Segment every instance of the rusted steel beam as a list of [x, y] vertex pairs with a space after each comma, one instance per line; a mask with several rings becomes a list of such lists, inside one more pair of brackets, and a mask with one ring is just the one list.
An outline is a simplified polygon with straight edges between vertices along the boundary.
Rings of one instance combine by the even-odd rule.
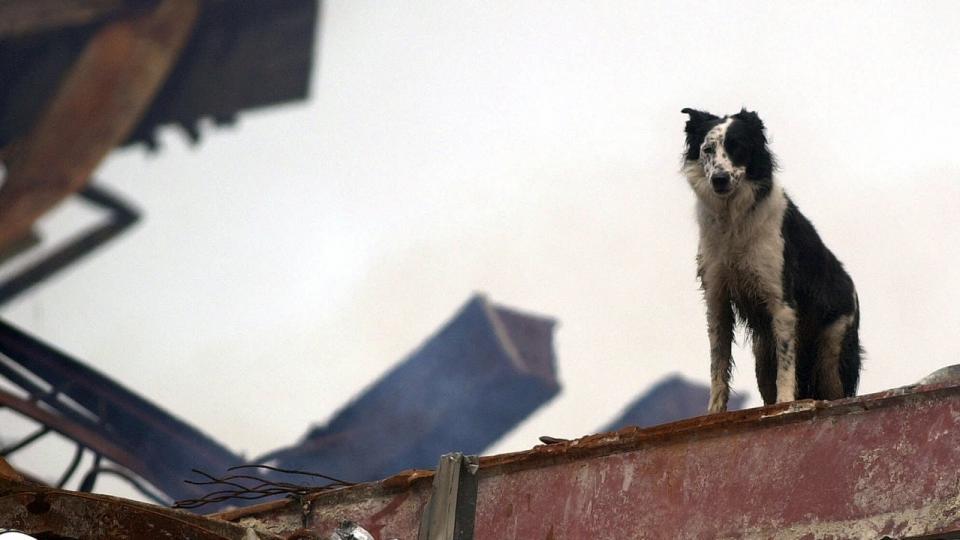
[[[108, 190], [91, 183], [79, 191], [79, 197], [87, 202], [108, 212], [107, 219], [95, 228], [88, 230], [46, 255], [41, 259], [0, 282], [0, 306], [4, 305], [88, 255], [123, 233], [138, 221], [140, 213], [119, 197]], [[0, 264], [2, 264], [4, 254], [0, 254]]]
[[242, 458], [190, 425], [160, 408], [79, 360], [0, 320], [0, 371], [0, 375], [29, 395], [31, 401], [21, 400], [17, 410], [41, 424], [50, 426], [77, 442], [137, 474], [173, 499], [198, 498], [207, 493], [208, 488], [184, 483], [192, 468], [210, 471], [220, 471], [243, 462]]
[[0, 37], [33, 33], [56, 28], [89, 23], [119, 10], [127, 2], [123, 0], [1, 0], [0, 5]]
[[198, 0], [162, 0], [153, 9], [107, 23], [91, 39], [64, 79], [57, 93], [26, 137], [15, 146], [6, 160], [7, 174], [0, 191], [0, 250], [25, 236], [36, 219], [86, 183], [93, 171], [110, 150], [125, 140], [151, 102], [168, 75], [189, 35], [198, 13]]
[[[804, 401], [701, 417], [645, 429], [631, 428], [557, 444], [539, 446], [530, 451], [480, 458], [475, 539], [690, 538], [953, 538], [960, 534], [960, 384], [953, 382], [905, 388], [831, 402]], [[309, 501], [311, 529], [321, 534], [332, 530], [340, 520], [350, 519], [382, 538], [414, 538], [429, 494], [429, 474], [415, 471], [380, 482], [319, 495]], [[300, 513], [300, 506], [272, 506], [221, 516], [248, 524], [271, 523], [280, 531]]]
[[139, 458], [130, 454], [92, 430], [88, 429], [57, 414], [51, 413], [34, 402], [20, 398], [0, 388], [0, 406], [7, 407], [41, 423], [45, 426], [79, 443], [88, 448], [95, 449], [97, 453], [116, 463], [135, 471], [148, 470], [147, 464], [143, 463]]
[[0, 514], [3, 526], [23, 531], [36, 536], [59, 538], [137, 539], [164, 538], [207, 540], [279, 540], [282, 538], [268, 532], [199, 516], [186, 512], [109, 496], [74, 492], [28, 484], [0, 475]]
[[48, 425], [75, 441], [138, 475], [166, 494], [171, 500], [198, 498], [208, 493], [207, 487], [184, 483], [192, 468], [208, 471], [220, 471], [243, 462], [242, 458], [198, 430], [77, 359], [0, 320], [0, 376], [29, 396], [29, 400], [8, 396], [18, 411], [43, 425]]

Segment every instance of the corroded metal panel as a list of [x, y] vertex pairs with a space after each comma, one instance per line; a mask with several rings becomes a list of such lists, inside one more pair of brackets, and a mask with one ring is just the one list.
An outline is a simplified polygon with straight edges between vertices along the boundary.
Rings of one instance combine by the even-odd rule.
[[39, 538], [78, 539], [92, 538], [126, 540], [158, 538], [174, 538], [188, 540], [282, 540], [279, 536], [227, 522], [194, 515], [186, 512], [109, 496], [53, 489], [31, 484], [8, 473], [0, 476], [0, 527], [23, 531]]
[[957, 426], [960, 415], [960, 398], [955, 394], [945, 400], [909, 400], [899, 407], [887, 407], [739, 431], [694, 434], [636, 450], [491, 476], [481, 481], [476, 539], [527, 538], [732, 538], [741, 537], [784, 538], [869, 538], [913, 536], [960, 529], [960, 443]]
[[[481, 458], [475, 536], [479, 540], [525, 539], [642, 538], [867, 538], [954, 537], [960, 530], [960, 387], [955, 383], [905, 388], [833, 402], [804, 401], [701, 417], [646, 429], [630, 428], [521, 452]], [[312, 498], [305, 522], [312, 531], [324, 534], [341, 518], [356, 521], [382, 539], [415, 537], [416, 526], [429, 493], [428, 475], [421, 472], [394, 477], [385, 482], [344, 489]], [[291, 506], [269, 510], [246, 509], [242, 523], [250, 525], [292, 513]]]
[[336, 490], [305, 502], [301, 506], [295, 503], [285, 504], [275, 502], [218, 514], [214, 517], [283, 536], [296, 534], [305, 530], [324, 536], [330, 534], [342, 521], [355, 521], [379, 540], [394, 539], [413, 540], [417, 538], [421, 515], [429, 500], [431, 475], [425, 475], [420, 472], [399, 475], [390, 480], [398, 485], [385, 487], [381, 484], [372, 484]]
[[83, 187], [106, 154], [129, 136], [162, 86], [190, 35], [199, 10], [198, 0], [161, 0], [151, 9], [110, 21], [97, 30], [61, 81], [56, 93], [5, 162], [7, 170], [0, 192], [0, 249], [26, 236], [35, 221], [67, 196]]

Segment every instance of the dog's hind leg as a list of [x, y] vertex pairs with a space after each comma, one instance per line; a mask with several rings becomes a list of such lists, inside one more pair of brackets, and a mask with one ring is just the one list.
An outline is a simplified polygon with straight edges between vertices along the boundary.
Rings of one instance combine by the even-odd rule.
[[725, 294], [707, 289], [706, 293], [707, 305], [708, 329], [711, 352], [711, 378], [710, 399], [707, 412], [714, 413], [726, 411], [729, 394], [729, 383], [732, 365], [731, 346], [733, 340], [734, 324], [734, 316], [730, 302]]
[[853, 318], [853, 314], [840, 317], [821, 332], [819, 339], [818, 357], [816, 362], [817, 380], [815, 399], [839, 399], [845, 396], [844, 386], [841, 376], [841, 356], [843, 352], [843, 343], [851, 329]]

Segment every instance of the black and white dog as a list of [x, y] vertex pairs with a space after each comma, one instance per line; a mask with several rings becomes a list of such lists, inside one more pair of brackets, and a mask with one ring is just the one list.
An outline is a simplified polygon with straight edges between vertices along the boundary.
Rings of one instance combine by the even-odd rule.
[[856, 394], [862, 354], [858, 338], [859, 304], [853, 282], [834, 255], [824, 245], [810, 222], [801, 214], [774, 177], [775, 161], [768, 147], [762, 122], [755, 112], [744, 111], [725, 117], [687, 108], [681, 112], [690, 115], [686, 125], [686, 148], [683, 172], [696, 195], [699, 230], [698, 273], [705, 296], [711, 354], [711, 393], [708, 412], [726, 411], [732, 362], [731, 349], [736, 319], [745, 324], [752, 338], [759, 389], [765, 405], [808, 398], [835, 399]]

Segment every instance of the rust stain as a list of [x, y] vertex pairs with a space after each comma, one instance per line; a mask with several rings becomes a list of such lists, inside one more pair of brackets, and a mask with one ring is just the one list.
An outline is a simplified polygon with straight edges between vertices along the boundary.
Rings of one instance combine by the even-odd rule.
[[380, 537], [385, 526], [383, 519], [395, 513], [400, 507], [410, 496], [410, 492], [404, 492], [395, 497], [379, 511], [370, 516], [365, 522], [367, 530], [376, 537]]
[[416, 483], [428, 479], [432, 481], [434, 474], [433, 470], [411, 469], [400, 472], [377, 483], [387, 489], [407, 489]]

